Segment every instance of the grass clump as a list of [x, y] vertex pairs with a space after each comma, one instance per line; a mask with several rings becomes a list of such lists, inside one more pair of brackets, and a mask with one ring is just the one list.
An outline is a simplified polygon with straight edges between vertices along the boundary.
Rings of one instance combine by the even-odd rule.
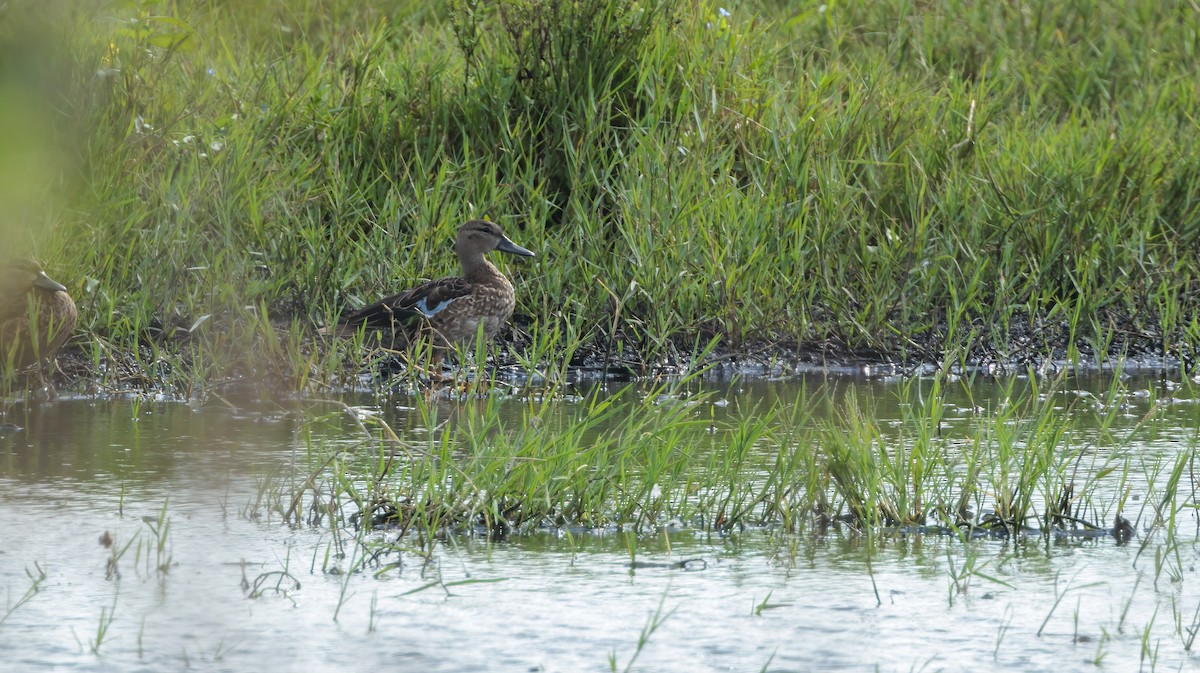
[[726, 351], [856, 354], [927, 361], [1023, 363], [1054, 357], [1084, 363], [1132, 354], [1193, 359], [1197, 338], [1200, 163], [1190, 111], [1197, 106], [1195, 45], [1200, 19], [1188, 5], [1140, 0], [1097, 8], [1066, 4], [982, 5], [953, 1], [791, 5], [538, 0], [419, 2], [203, 3], [127, 0], [108, 3], [8, 3], [2, 11], [0, 88], [11, 94], [0, 133], [35, 139], [27, 153], [5, 153], [0, 169], [24, 168], [0, 223], [14, 247], [43, 257], [55, 277], [68, 280], [81, 306], [80, 346], [91, 365], [125, 366], [185, 390], [235, 378], [268, 377], [288, 386], [335, 385], [362, 359], [312, 342], [313, 326], [420, 278], [453, 272], [449, 241], [459, 221], [489, 216], [541, 256], [534, 265], [515, 266], [520, 333], [561, 346], [539, 354], [548, 370], [588, 353], [640, 372], [716, 335]]
[[[611, 394], [597, 389], [586, 397], [509, 399], [495, 394], [450, 407], [418, 396], [410, 421], [420, 432], [396, 431], [375, 414], [362, 421], [371, 439], [351, 444], [323, 441], [315, 425], [309, 428], [309, 471], [269, 500], [288, 522], [322, 526], [381, 553], [418, 549], [427, 555], [444, 536], [462, 534], [504, 537], [544, 531], [608, 530], [655, 536], [665, 529], [690, 529], [725, 535], [753, 528], [788, 534], [842, 527], [876, 538], [882, 534], [938, 534], [1032, 539], [1113, 537], [1120, 543], [1159, 544], [1160, 572], [1175, 572], [1178, 562], [1176, 527], [1190, 500], [1180, 489], [1181, 470], [1191, 459], [1191, 447], [1171, 461], [1147, 461], [1142, 452], [1154, 422], [1167, 408], [1152, 398], [1140, 421], [1122, 420], [1133, 397], [1117, 377], [1101, 398], [1067, 387], [1065, 378], [1047, 382], [1012, 378], [970, 407], [948, 402], [970, 394], [971, 386], [940, 377], [904, 383], [882, 397], [861, 396], [834, 386], [752, 409], [727, 406], [691, 381], [625, 389]], [[1138, 501], [1155, 504], [1154, 513], [1130, 509]]]

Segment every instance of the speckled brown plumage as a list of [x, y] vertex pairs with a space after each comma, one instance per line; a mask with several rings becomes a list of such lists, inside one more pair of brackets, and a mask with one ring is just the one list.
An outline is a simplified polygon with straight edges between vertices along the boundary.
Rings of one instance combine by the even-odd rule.
[[0, 369], [12, 371], [27, 367], [45, 359], [64, 344], [74, 328], [77, 318], [76, 308], [65, 287], [48, 277], [37, 262], [27, 259], [13, 259], [4, 263], [0, 269]]
[[383, 338], [396, 348], [403, 348], [416, 339], [428, 337], [435, 348], [442, 349], [473, 344], [481, 326], [484, 338], [490, 340], [496, 336], [512, 313], [515, 305], [515, 293], [511, 282], [483, 256], [492, 250], [532, 257], [534, 253], [513, 243], [494, 222], [472, 220], [463, 225], [458, 232], [455, 249], [463, 272], [461, 276], [432, 280], [342, 316], [336, 332], [345, 336], [364, 326], [383, 332]]

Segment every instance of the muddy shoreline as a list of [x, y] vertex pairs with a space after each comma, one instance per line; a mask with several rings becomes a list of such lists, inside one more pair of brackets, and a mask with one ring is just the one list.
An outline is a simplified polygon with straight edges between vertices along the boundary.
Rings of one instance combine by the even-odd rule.
[[[1063, 371], [1144, 373], [1190, 371], [1195, 365], [1194, 351], [1185, 343], [1166, 349], [1162, 337], [1131, 326], [1116, 328], [1102, 353], [1091, 338], [1071, 338], [1068, 323], [1036, 320], [998, 340], [993, 336], [975, 338], [964, 347], [947, 348], [943, 335], [935, 335], [920, 341], [898, 337], [872, 348], [854, 347], [834, 340], [801, 342], [793, 339], [766, 339], [742, 342], [734, 347], [712, 333], [675, 338], [653, 358], [641, 355], [649, 351], [631, 335], [618, 332], [613, 339], [594, 339], [577, 346], [565, 368], [571, 380], [623, 382], [689, 373], [697, 364], [708, 367], [714, 376], [766, 378], [816, 374], [872, 378], [929, 375], [943, 368], [959, 375], [1055, 374]], [[184, 398], [230, 386], [252, 386], [304, 392], [318, 390], [311, 364], [306, 371], [261, 343], [224, 351], [227, 357], [217, 356], [213, 330], [202, 340], [191, 334], [169, 339], [164, 331], [143, 339], [138, 351], [115, 349], [108, 342], [78, 334], [57, 356], [47, 379], [58, 389], [96, 394], [159, 391]], [[408, 376], [401, 358], [369, 351], [353, 362], [346, 362], [331, 389], [360, 388], [363, 374], [373, 373], [376, 381]], [[516, 380], [529, 378], [514, 353], [526, 352], [533, 340], [519, 317], [502, 336], [489, 362], [500, 377]], [[330, 343], [314, 334], [302, 344], [308, 363], [323, 361], [330, 353]], [[706, 344], [715, 339], [717, 344], [696, 361], [696, 344]], [[986, 333], [982, 325], [974, 325], [977, 334]]]

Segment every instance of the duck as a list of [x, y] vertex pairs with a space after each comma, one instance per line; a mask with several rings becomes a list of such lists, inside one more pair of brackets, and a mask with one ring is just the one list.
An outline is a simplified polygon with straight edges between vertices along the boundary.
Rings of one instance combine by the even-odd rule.
[[488, 342], [497, 336], [512, 314], [515, 306], [515, 291], [511, 281], [485, 257], [488, 252], [497, 251], [522, 257], [536, 257], [535, 253], [515, 243], [505, 235], [500, 226], [488, 220], [472, 219], [461, 226], [456, 236], [455, 249], [462, 275], [430, 280], [343, 315], [331, 332], [341, 336], [349, 336], [364, 328], [378, 333], [382, 342], [394, 349], [404, 349], [422, 339], [427, 340], [439, 361], [442, 351], [474, 345], [480, 331]]
[[77, 309], [65, 286], [49, 277], [37, 261], [25, 258], [15, 258], [0, 264], [0, 371], [15, 372], [46, 360], [66, 342], [77, 323]]

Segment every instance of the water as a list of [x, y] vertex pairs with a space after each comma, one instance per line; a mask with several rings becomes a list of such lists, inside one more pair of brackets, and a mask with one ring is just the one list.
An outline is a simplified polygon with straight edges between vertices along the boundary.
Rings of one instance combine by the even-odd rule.
[[[4, 670], [223, 671], [406, 670], [419, 671], [603, 671], [615, 668], [642, 671], [812, 671], [1193, 670], [1199, 662], [1183, 647], [1200, 605], [1195, 518], [1185, 511], [1174, 548], [1148, 530], [1153, 504], [1134, 500], [1147, 484], [1132, 477], [1126, 515], [1142, 512], [1137, 541], [1119, 547], [1111, 537], [961, 541], [938, 535], [885, 535], [869, 555], [865, 537], [845, 530], [791, 535], [769, 530], [747, 530], [726, 536], [679, 527], [637, 537], [612, 529], [591, 532], [553, 529], [500, 542], [465, 535], [445, 538], [426, 561], [413, 541], [380, 575], [323, 572], [335, 541], [328, 527], [287, 527], [262, 501], [269, 484], [301, 483], [310, 468], [303, 423], [331, 408], [316, 402], [236, 401], [237, 407], [123, 400], [63, 400], [34, 409], [11, 409], [4, 420], [24, 428], [0, 438], [0, 589], [5, 595], [0, 647]], [[1137, 452], [1166, 465], [1195, 446], [1197, 404], [1188, 388], [1166, 391], [1162, 380], [1132, 380], [1115, 432], [1136, 430]], [[714, 413], [736, 414], [780, 399], [796, 404], [812, 394], [841, 399], [851, 391], [886, 426], [899, 416], [894, 382], [840, 381], [831, 384], [810, 378], [803, 387], [796, 381], [713, 384]], [[971, 424], [1002, 395], [991, 385], [948, 393], [947, 432], [969, 433]], [[394, 427], [418, 428], [421, 418], [391, 401], [381, 406]], [[320, 436], [333, 441], [359, 432], [352, 421], [334, 419], [320, 425]], [[683, 569], [666, 566], [629, 568], [631, 544], [642, 563], [703, 559]], [[1178, 558], [1179, 578], [1155, 571], [1155, 554]], [[1144, 389], [1175, 398], [1143, 422], [1150, 408]], [[1101, 396], [1108, 381], [1090, 378], [1068, 387]], [[979, 573], [956, 591], [952, 577], [973, 562]], [[479, 402], [440, 402], [444, 418]], [[39, 569], [46, 574], [35, 594], [17, 606]], [[253, 599], [245, 586], [263, 578], [265, 591]], [[513, 400], [509, 422], [521, 420], [521, 402]], [[124, 547], [112, 573], [108, 561]]]

